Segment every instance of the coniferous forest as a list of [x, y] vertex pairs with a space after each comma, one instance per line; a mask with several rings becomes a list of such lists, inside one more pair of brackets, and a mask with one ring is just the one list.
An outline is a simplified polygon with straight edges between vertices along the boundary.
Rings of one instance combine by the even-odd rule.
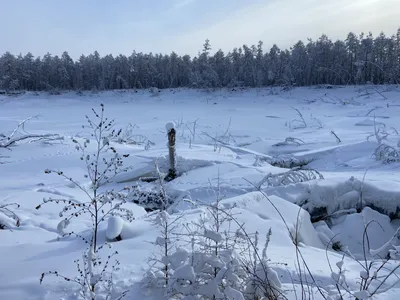
[[133, 52], [130, 56], [120, 55], [116, 56], [110, 55], [101, 56], [97, 51], [87, 56], [83, 55], [74, 61], [66, 51], [60, 56], [48, 53], [42, 57], [34, 57], [31, 53], [15, 55], [8, 52], [0, 57], [0, 89], [8, 91], [25, 90], [33, 91], [72, 90], [107, 90], [157, 87], [161, 89], [166, 88], [188, 87], [203, 88], [234, 87], [242, 86], [255, 87], [280, 85], [287, 86], [305, 86], [323, 84], [341, 85], [354, 84], [395, 84], [400, 82], [400, 27], [395, 35], [387, 36], [383, 32], [375, 37], [370, 33], [357, 35], [350, 32], [344, 41], [340, 40], [333, 41], [324, 34], [318, 40], [299, 41], [289, 49], [280, 49], [276, 44], [267, 52], [261, 41], [256, 45], [244, 45], [227, 53], [212, 50], [210, 42], [206, 40], [201, 51], [194, 58], [188, 55], [180, 56], [173, 52], [169, 55]]

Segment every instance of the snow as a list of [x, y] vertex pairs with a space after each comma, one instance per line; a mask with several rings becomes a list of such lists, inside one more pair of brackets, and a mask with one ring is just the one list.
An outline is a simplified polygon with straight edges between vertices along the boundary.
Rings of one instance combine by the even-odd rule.
[[174, 122], [168, 122], [169, 123], [166, 123], [165, 127], [168, 134], [172, 129], [175, 129], [175, 126]]
[[189, 256], [189, 251], [184, 248], [178, 248], [176, 251], [176, 252], [169, 256], [164, 258], [166, 260], [170, 263], [171, 263], [173, 267], [178, 268], [183, 265], [183, 262], [186, 261]]
[[[272, 239], [273, 241], [277, 235], [277, 243], [291, 244], [292, 242], [290, 235], [286, 227], [287, 225], [292, 230], [293, 236], [297, 236], [297, 240], [303, 244], [309, 246], [323, 249], [324, 247], [311, 223], [308, 212], [296, 205], [276, 196], [270, 196], [267, 198], [263, 193], [257, 192], [246, 193], [246, 194], [221, 201], [225, 204], [225, 207], [234, 207], [240, 209], [246, 208], [245, 212], [241, 211], [241, 215], [246, 214], [249, 219], [253, 218], [254, 220], [258, 217], [259, 220], [265, 220], [265, 227], [272, 223], [275, 227]], [[252, 223], [245, 227], [251, 232], [256, 231], [256, 228], [252, 229], [253, 225]], [[239, 219], [247, 219], [240, 215]], [[286, 220], [286, 224], [282, 223], [282, 219]], [[256, 226], [261, 222], [253, 224]], [[279, 233], [275, 232], [279, 229]]]
[[[122, 141], [102, 140], [113, 145], [121, 153], [131, 154], [125, 160], [133, 169], [116, 177], [109, 187], [119, 190], [143, 177], [155, 176], [154, 161], [163, 173], [168, 171], [168, 155], [166, 131], [176, 129], [177, 170], [180, 176], [164, 185], [167, 194], [182, 199], [174, 207], [172, 216], [182, 215], [178, 228], [183, 231], [185, 225], [203, 219], [207, 211], [192, 202], [197, 199], [206, 204], [215, 202], [218, 188], [224, 209], [229, 208], [248, 233], [259, 233], [261, 249], [270, 228], [272, 233], [267, 251], [269, 268], [276, 286], [287, 292], [287, 299], [295, 299], [295, 290], [299, 296], [301, 291], [297, 270], [295, 241], [314, 277], [327, 291], [335, 284], [332, 275], [339, 280], [339, 269], [346, 269], [346, 282], [359, 299], [368, 299], [370, 291], [359, 291], [360, 276], [366, 276], [359, 262], [332, 249], [332, 242], [350, 252], [356, 258], [363, 258], [363, 233], [367, 223], [369, 242], [368, 257], [389, 255], [397, 260], [400, 243], [396, 233], [400, 223], [400, 164], [377, 161], [373, 155], [379, 144], [374, 135], [374, 127], [380, 125], [389, 133], [386, 143], [396, 145], [400, 139], [396, 131], [400, 129], [399, 87], [374, 87], [387, 98], [383, 100], [380, 94], [361, 95], [359, 87], [344, 87], [332, 89], [299, 88], [275, 93], [253, 89], [237, 92], [219, 90], [206, 92], [186, 89], [163, 91], [156, 98], [146, 93], [125, 93], [103, 92], [94, 96], [89, 93], [79, 96], [72, 92], [56, 95], [26, 93], [12, 98], [0, 94], [0, 133], [9, 134], [22, 120], [39, 115], [24, 125], [27, 133], [59, 135], [65, 139], [49, 142], [38, 141], [20, 142], [9, 150], [0, 151], [0, 178], [0, 204], [19, 203], [20, 207], [11, 208], [20, 220], [20, 227], [16, 226], [14, 218], [0, 209], [0, 221], [12, 230], [0, 230], [0, 299], [73, 299], [78, 287], [57, 277], [47, 277], [40, 286], [39, 279], [41, 272], [55, 270], [70, 277], [77, 276], [74, 260], [81, 258], [87, 246], [83, 240], [72, 235], [61, 236], [72, 231], [86, 237], [90, 236], [92, 226], [90, 218], [77, 218], [68, 222], [59, 216], [60, 206], [53, 204], [34, 209], [46, 197], [64, 198], [73, 201], [85, 201], [85, 194], [70, 182], [54, 174], [45, 174], [44, 169], [61, 170], [85, 187], [90, 182], [85, 176], [85, 165], [70, 138], [83, 138], [82, 127], [88, 114], [102, 102], [107, 116], [116, 119], [116, 128], [130, 128]], [[149, 267], [148, 259], [158, 245], [163, 244], [159, 230], [142, 207], [130, 203], [126, 206], [134, 212], [135, 220], [130, 224], [117, 217], [111, 217], [99, 226], [99, 244], [121, 235], [122, 241], [112, 241], [112, 251], [117, 251], [121, 269], [114, 274], [116, 292], [128, 290], [127, 299], [148, 299], [142, 294], [141, 281]], [[261, 187], [262, 193], [254, 188], [268, 174], [282, 174], [289, 170], [270, 165], [268, 161], [287, 158], [300, 162], [311, 162], [306, 166], [322, 173], [324, 179]], [[163, 259], [175, 267], [174, 276], [193, 281], [197, 272], [186, 263], [190, 258], [190, 245], [181, 242], [170, 256]], [[397, 299], [400, 285], [392, 278], [386, 283], [394, 287], [375, 295], [373, 299]], [[225, 235], [213, 232], [208, 218], [202, 235], [218, 243]], [[298, 117], [291, 107], [300, 110], [308, 125], [304, 128], [296, 128], [294, 120]], [[225, 289], [225, 296], [232, 299], [242, 299], [234, 287]], [[355, 100], [346, 104], [331, 102], [331, 98]], [[309, 287], [316, 299], [322, 299], [314, 287]], [[208, 97], [217, 99], [216, 105], [208, 104]], [[340, 144], [331, 133], [332, 129], [340, 138]], [[89, 140], [88, 149], [94, 149], [94, 142]], [[196, 135], [191, 127], [196, 119]], [[395, 260], [385, 268], [395, 268]]]
[[112, 240], [116, 238], [121, 235], [122, 230], [124, 226], [124, 222], [123, 219], [117, 216], [113, 216], [108, 219], [108, 224], [106, 232], [106, 237], [110, 240]]
[[234, 289], [230, 287], [227, 287], [225, 290], [225, 296], [230, 300], [245, 300], [245, 299], [241, 293]]
[[191, 282], [194, 282], [195, 280], [195, 273], [193, 267], [189, 265], [184, 265], [182, 266], [177, 268], [174, 273], [174, 277], [172, 277], [176, 280], [187, 280]]
[[[352, 253], [360, 258], [363, 252], [363, 245], [369, 249], [364, 244], [368, 242], [370, 249], [379, 249], [389, 241], [395, 233], [396, 229], [390, 222], [390, 218], [375, 211], [368, 207], [365, 207], [361, 213], [356, 213], [340, 217], [336, 221], [337, 225], [333, 227], [333, 234], [337, 234], [337, 239], [342, 245], [346, 245]], [[370, 241], [364, 240], [363, 241], [364, 227], [368, 223], [368, 235], [373, 237]], [[386, 257], [389, 249], [382, 249], [374, 254], [375, 256]], [[395, 245], [396, 241], [392, 241]], [[351, 228], [351, 231], [346, 229]]]
[[384, 125], [384, 123], [371, 119], [363, 119], [365, 120], [356, 123], [355, 126], [375, 126]]
[[356, 298], [361, 300], [368, 299], [370, 296], [368, 292], [369, 291], [361, 290], [363, 291], [358, 291], [353, 294]]
[[215, 242], [221, 242], [223, 240], [223, 236], [221, 234], [217, 233], [214, 231], [205, 229], [204, 232], [204, 237], [208, 238], [209, 239], [214, 241]]

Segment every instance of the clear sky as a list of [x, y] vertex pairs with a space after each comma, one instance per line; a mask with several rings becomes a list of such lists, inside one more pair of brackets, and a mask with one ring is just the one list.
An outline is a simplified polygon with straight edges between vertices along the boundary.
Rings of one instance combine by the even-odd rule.
[[395, 33], [400, 24], [400, 0], [0, 0], [0, 54], [9, 51], [15, 54], [31, 52], [36, 56], [48, 53], [60, 55], [65, 49], [74, 58], [91, 53], [96, 49], [102, 56], [110, 53], [116, 55], [121, 54], [130, 55], [134, 49], [138, 52], [169, 53], [173, 50], [179, 54], [195, 55], [201, 49], [205, 39], [209, 37], [213, 50], [229, 51], [244, 44], [250, 45], [262, 40], [267, 49], [275, 43], [282, 48], [289, 47], [300, 39], [305, 41], [309, 37], [315, 39], [324, 32], [333, 39], [344, 39], [350, 30], [356, 33], [372, 31], [375, 36], [382, 31], [390, 35]]

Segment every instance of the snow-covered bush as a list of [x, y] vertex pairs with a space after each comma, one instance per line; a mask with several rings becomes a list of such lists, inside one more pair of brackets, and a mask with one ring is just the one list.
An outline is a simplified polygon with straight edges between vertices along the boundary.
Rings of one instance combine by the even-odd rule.
[[400, 162], [400, 150], [386, 144], [381, 144], [375, 149], [374, 154], [375, 158], [380, 161], [387, 164], [396, 162]]
[[180, 264], [173, 274], [171, 284], [171, 293], [203, 299], [218, 299], [229, 298], [228, 295], [243, 295], [239, 290], [243, 281], [241, 278], [244, 274], [234, 246], [238, 243], [236, 232], [229, 231], [230, 225], [233, 221], [233, 216], [231, 210], [223, 207], [220, 200], [222, 200], [218, 183], [218, 188], [216, 192], [216, 202], [213, 204], [198, 203], [203, 206], [204, 212], [200, 217], [199, 222], [193, 222], [187, 225], [187, 234], [191, 246], [191, 250], [185, 261], [181, 261]]
[[[157, 249], [156, 251], [149, 260], [150, 265], [150, 269], [146, 275], [146, 285], [148, 289], [163, 288], [165, 289], [169, 287], [170, 279], [173, 269], [174, 263], [170, 261], [172, 258], [173, 249], [175, 246], [176, 235], [180, 220], [182, 216], [175, 217], [168, 214], [166, 210], [158, 212], [152, 220], [152, 223], [160, 229], [160, 234], [153, 243]], [[176, 253], [175, 257], [179, 255]]]
[[179, 249], [173, 254], [178, 258], [177, 263], [180, 264], [176, 266], [170, 280], [169, 293], [170, 297], [184, 297], [187, 299], [241, 299], [245, 299], [242, 292], [240, 290], [242, 281], [239, 276], [241, 272], [241, 266], [236, 254], [233, 250], [224, 250], [219, 252], [219, 254], [204, 253], [200, 251], [190, 252], [183, 249]]
[[[276, 273], [269, 265], [266, 252], [271, 231], [268, 236], [263, 250], [258, 249], [258, 234], [253, 238], [246, 232], [244, 226], [236, 220], [233, 212], [234, 206], [227, 208], [221, 202], [219, 187], [216, 193], [216, 202], [212, 204], [193, 202], [202, 212], [198, 220], [187, 223], [183, 222], [180, 217], [174, 217], [164, 212], [158, 214], [156, 222], [160, 229], [160, 236], [156, 239], [155, 243], [160, 252], [150, 260], [154, 263], [144, 279], [147, 288], [151, 290], [161, 289], [165, 297], [169, 299], [230, 299], [234, 300], [249, 299], [278, 299], [282, 293], [280, 281]], [[186, 240], [186, 246], [182, 245]], [[178, 228], [182, 229], [178, 233]]]
[[308, 169], [296, 168], [298, 169], [293, 169], [283, 173], [275, 174], [270, 173], [266, 176], [258, 183], [256, 187], [260, 189], [263, 185], [267, 185], [269, 187], [277, 187], [301, 182], [305, 182], [313, 180], [319, 180], [324, 178], [322, 174], [317, 171], [313, 169]]

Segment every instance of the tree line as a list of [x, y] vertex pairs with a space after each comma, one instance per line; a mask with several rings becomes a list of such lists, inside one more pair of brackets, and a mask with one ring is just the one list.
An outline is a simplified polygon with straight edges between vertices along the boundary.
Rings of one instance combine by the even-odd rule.
[[179, 56], [174, 51], [169, 55], [133, 52], [130, 56], [121, 55], [115, 56], [110, 54], [102, 57], [97, 51], [87, 56], [82, 55], [75, 62], [66, 51], [60, 56], [48, 53], [42, 57], [34, 57], [31, 53], [16, 55], [6, 52], [0, 59], [0, 88], [7, 91], [24, 90], [34, 91], [55, 90], [107, 90], [157, 87], [161, 89], [183, 87], [211, 88], [224, 87], [256, 87], [282, 85], [289, 86], [305, 86], [323, 84], [341, 85], [352, 84], [391, 84], [400, 82], [400, 27], [395, 35], [387, 36], [382, 32], [376, 38], [371, 34], [359, 34], [349, 33], [346, 39], [333, 41], [325, 34], [316, 40], [299, 41], [289, 49], [280, 49], [276, 44], [268, 51], [264, 51], [263, 42], [250, 46], [244, 45], [227, 53], [221, 50], [211, 53], [210, 40], [206, 40], [201, 51], [193, 58], [188, 55]]

